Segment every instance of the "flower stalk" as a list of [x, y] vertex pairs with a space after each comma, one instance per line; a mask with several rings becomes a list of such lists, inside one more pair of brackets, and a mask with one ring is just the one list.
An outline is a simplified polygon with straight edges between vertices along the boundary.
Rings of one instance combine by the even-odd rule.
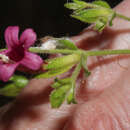
[[125, 20], [130, 21], [130, 18], [121, 14], [117, 13], [116, 12], [116, 16], [120, 18]]
[[43, 49], [40, 47], [30, 47], [29, 50], [30, 52], [37, 53], [43, 53], [56, 54], [58, 53], [65, 54], [80, 53], [81, 53], [79, 50], [77, 51], [78, 50], [74, 51], [76, 50], [62, 49], [57, 49], [47, 50]]
[[111, 55], [126, 54], [130, 54], [130, 49], [115, 50], [107, 50], [93, 51], [86, 51], [81, 49], [77, 50], [62, 49], [47, 50], [43, 50], [39, 47], [30, 47], [29, 50], [30, 52], [37, 53], [42, 53], [55, 54], [59, 53], [64, 54], [74, 54], [72, 53], [80, 54], [84, 53], [85, 55], [90, 56], [98, 56], [107, 55]]

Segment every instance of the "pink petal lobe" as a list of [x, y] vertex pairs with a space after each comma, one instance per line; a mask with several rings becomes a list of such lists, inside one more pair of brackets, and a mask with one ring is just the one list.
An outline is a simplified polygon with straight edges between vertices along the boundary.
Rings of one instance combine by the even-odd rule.
[[32, 70], [38, 70], [41, 66], [43, 62], [43, 61], [40, 56], [37, 55], [29, 52], [25, 52], [25, 56], [23, 60], [19, 63], [22, 63], [20, 64]]
[[16, 64], [0, 64], [0, 80], [5, 81], [5, 82], [8, 81], [13, 74], [15, 70], [19, 64], [18, 63]]
[[36, 40], [37, 37], [35, 32], [31, 29], [26, 29], [21, 35], [20, 39], [20, 43], [23, 43], [25, 48], [29, 48], [32, 44], [33, 45]]
[[8, 48], [12, 48], [14, 46], [19, 44], [18, 35], [19, 31], [19, 27], [17, 26], [9, 26], [5, 31], [5, 40]]

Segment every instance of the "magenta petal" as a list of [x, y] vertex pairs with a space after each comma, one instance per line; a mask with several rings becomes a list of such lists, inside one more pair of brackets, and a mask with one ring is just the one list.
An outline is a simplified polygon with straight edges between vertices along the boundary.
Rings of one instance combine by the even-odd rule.
[[24, 43], [24, 47], [27, 48], [28, 48], [32, 45], [33, 45], [36, 40], [37, 37], [35, 32], [31, 29], [27, 29], [21, 34], [20, 41], [22, 43]]
[[8, 81], [13, 74], [15, 70], [18, 65], [18, 63], [16, 64], [0, 64], [0, 79], [6, 82], [7, 81]]
[[32, 70], [38, 70], [41, 66], [43, 62], [43, 61], [40, 56], [37, 55], [29, 52], [25, 52], [25, 57], [24, 58], [20, 63], [24, 66]]
[[8, 48], [12, 48], [14, 46], [19, 44], [18, 35], [19, 31], [19, 27], [17, 26], [9, 26], [5, 31], [5, 40]]

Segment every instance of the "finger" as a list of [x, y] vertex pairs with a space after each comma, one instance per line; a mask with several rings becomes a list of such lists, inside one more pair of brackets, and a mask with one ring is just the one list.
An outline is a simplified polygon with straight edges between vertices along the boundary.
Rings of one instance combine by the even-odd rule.
[[[106, 91], [97, 98], [95, 99], [79, 105], [75, 111], [73, 115], [70, 119], [69, 122], [67, 122], [64, 128], [64, 130], [129, 130], [130, 128], [130, 118], [129, 114], [130, 106], [130, 90], [128, 84], [125, 82], [125, 84], [120, 82], [115, 84], [115, 85], [119, 86], [114, 88], [112, 87], [107, 89], [107, 91]], [[125, 78], [122, 80], [126, 81], [125, 80], [126, 76], [124, 76]]]
[[65, 105], [65, 104], [59, 109], [52, 109], [49, 102], [49, 95], [52, 89], [51, 90], [50, 84], [52, 83], [53, 79], [41, 79], [37, 80], [32, 80], [29, 84], [22, 92], [18, 97], [16, 100], [4, 114], [3, 113], [1, 118], [0, 125], [0, 130], [25, 130], [29, 129], [34, 130], [36, 129], [41, 130], [45, 129], [46, 130], [56, 130], [61, 129], [66, 121], [70, 116], [72, 112], [73, 108], [73, 106]]

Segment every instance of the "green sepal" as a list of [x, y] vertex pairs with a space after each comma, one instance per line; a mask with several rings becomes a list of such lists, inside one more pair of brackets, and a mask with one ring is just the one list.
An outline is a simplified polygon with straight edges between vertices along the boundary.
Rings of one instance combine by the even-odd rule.
[[69, 84], [65, 84], [59, 87], [55, 88], [56, 89], [52, 91], [50, 98], [50, 100], [52, 108], [59, 108], [66, 99], [68, 104], [74, 103], [72, 104], [74, 104], [78, 103], [75, 101], [74, 94], [74, 88], [70, 82]]
[[74, 94], [74, 90], [73, 89], [75, 88], [71, 87], [71, 89], [67, 97], [67, 103], [69, 104], [74, 103], [72, 104], [77, 104], [77, 103], [74, 97], [75, 97]]
[[55, 81], [51, 86], [53, 88], [58, 88], [62, 86], [62, 85], [69, 84], [71, 82], [71, 78], [67, 78], [61, 79], [60, 80], [56, 78]]
[[86, 7], [86, 4], [82, 5], [74, 3], [67, 3], [63, 5], [65, 6], [65, 7], [69, 9], [75, 10], [80, 9], [82, 9]]
[[1, 88], [0, 89], [0, 95], [7, 96], [15, 97], [16, 96], [20, 93], [23, 88], [27, 85], [29, 81], [26, 77], [17, 75], [15, 75], [11, 77], [9, 81], [8, 83], [7, 81], [7, 84]]
[[106, 18], [108, 17], [104, 17], [101, 19], [97, 20], [95, 24], [94, 29], [99, 31], [100, 32], [104, 29], [107, 24], [108, 19]]
[[94, 30], [98, 30], [100, 32], [104, 29], [106, 24], [105, 24], [99, 20], [98, 20], [95, 25], [94, 28]]
[[116, 14], [113, 10], [113, 12], [109, 21], [109, 26], [112, 26], [113, 25], [112, 21], [113, 23], [114, 18], [116, 18]]
[[5, 87], [0, 88], [0, 95], [13, 97], [17, 96], [20, 91], [20, 89], [18, 89], [18, 88], [15, 84], [11, 83], [4, 86]]
[[68, 3], [67, 2], [64, 6], [69, 9], [76, 10], [83, 9], [88, 7], [88, 4], [86, 2], [77, 0], [73, 0], [73, 2]]
[[14, 83], [11, 83], [4, 86], [5, 87], [0, 88], [0, 95], [12, 97], [16, 97], [20, 92], [22, 89], [22, 88], [15, 85]]
[[78, 4], [82, 4], [87, 3], [81, 0], [72, 0], [73, 2]]
[[51, 86], [56, 89], [53, 91], [57, 92], [55, 91], [60, 90], [58, 89], [65, 86], [69, 86], [69, 90], [67, 92], [65, 96], [65, 98], [63, 98], [64, 100], [63, 99], [62, 102], [60, 102], [61, 100], [57, 99], [55, 100], [59, 100], [58, 101], [55, 102], [58, 102], [59, 101], [60, 103], [57, 107], [61, 107], [60, 106], [63, 102], [65, 99], [66, 99], [68, 104], [73, 103], [75, 104], [76, 102], [74, 98], [74, 86], [72, 84], [72, 79], [70, 78], [60, 79], [60, 80], [56, 78], [55, 81], [55, 83]]
[[109, 4], [105, 1], [99, 0], [97, 0], [91, 3], [93, 4], [107, 8], [111, 9], [109, 8], [111, 8]]
[[70, 66], [75, 64], [79, 62], [80, 58], [80, 55], [76, 54], [70, 54], [72, 55], [63, 56], [49, 60], [47, 60], [48, 64], [46, 65], [44, 65], [44, 69], [49, 70], [50, 69], [54, 69], [63, 68], [64, 67], [65, 69], [66, 66]]
[[71, 16], [84, 22], [90, 23], [94, 23], [95, 22], [102, 17], [106, 17], [106, 16], [110, 15], [111, 12], [109, 10], [103, 9], [105, 8], [100, 9], [96, 8], [98, 9], [89, 9], [83, 10], [76, 12], [74, 12]]
[[70, 70], [73, 66], [74, 65], [67, 65], [69, 66], [59, 68], [57, 69], [53, 69], [46, 72], [38, 75], [34, 77], [37, 78], [49, 78], [54, 77], [58, 75], [62, 74]]
[[85, 76], [88, 77], [91, 73], [91, 71], [90, 73], [87, 67], [87, 56], [83, 54], [81, 60], [81, 64], [85, 72]]
[[68, 79], [63, 79], [61, 80], [55, 79], [55, 82], [61, 83], [59, 84], [61, 85], [57, 84], [56, 84], [52, 87], [56, 87], [55, 88], [52, 92], [50, 97], [51, 105], [53, 108], [57, 108], [61, 106], [61, 105], [65, 100], [66, 99], [68, 104], [72, 103], [76, 103], [74, 95], [75, 83], [78, 76], [80, 72], [81, 68], [81, 62], [78, 64], [77, 65], [70, 79], [66, 78]]
[[69, 40], [64, 39], [60, 39], [59, 41], [58, 39], [58, 43], [59, 43], [57, 47], [59, 49], [60, 48], [65, 49], [78, 50], [77, 46], [71, 41]]
[[[116, 13], [113, 11], [108, 3], [102, 0], [97, 0], [91, 3], [90, 3], [78, 0], [73, 0], [74, 3], [72, 4], [76, 3], [75, 4], [79, 5], [83, 2], [85, 6], [85, 4], [86, 4], [85, 8], [81, 8], [77, 6], [76, 7], [73, 12], [72, 17], [77, 19], [83, 22], [91, 24], [94, 23], [95, 25], [94, 29], [99, 31], [101, 32], [107, 25], [112, 26], [112, 22], [115, 17], [116, 17]], [[105, 22], [104, 19], [107, 19]]]
[[65, 101], [66, 97], [67, 94], [70, 89], [70, 85], [65, 85], [63, 86], [58, 88], [52, 91], [51, 95], [50, 96], [50, 100], [52, 108], [59, 108], [64, 101]]
[[79, 10], [80, 9], [87, 8], [88, 6], [87, 2], [79, 0], [74, 0], [72, 1], [80, 6]]
[[28, 84], [29, 80], [25, 77], [20, 75], [15, 75], [11, 77], [10, 80], [11, 81], [18, 87], [24, 88], [22, 87], [24, 87]]

